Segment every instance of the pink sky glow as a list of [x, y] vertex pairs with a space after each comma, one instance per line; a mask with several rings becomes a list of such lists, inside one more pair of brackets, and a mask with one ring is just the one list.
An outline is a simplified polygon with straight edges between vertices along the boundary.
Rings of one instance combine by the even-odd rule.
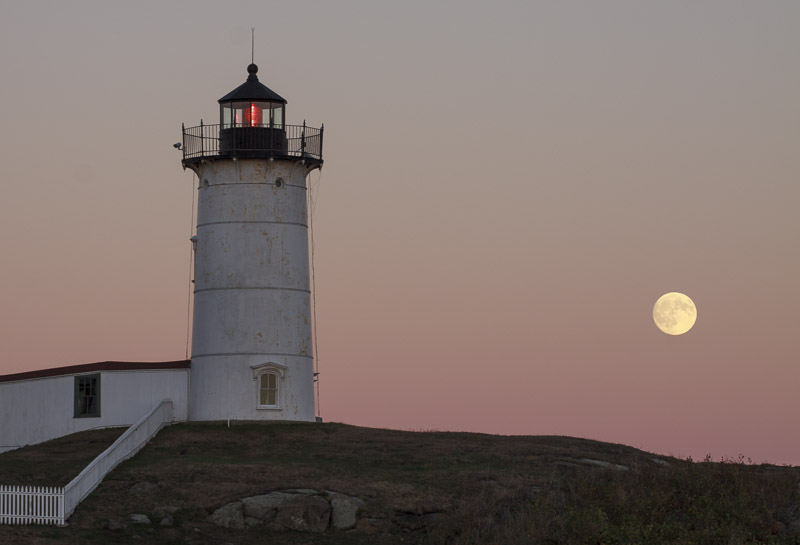
[[[324, 169], [312, 174], [321, 408], [324, 419], [374, 427], [587, 437], [680, 456], [749, 457], [755, 461], [800, 465], [800, 288], [800, 151], [800, 3], [791, 0], [682, 2], [588, 1], [571, 2], [266, 2], [11, 3], [0, 18], [0, 159], [3, 195], [0, 201], [0, 374], [105, 360], [166, 361], [185, 357], [193, 176], [180, 167], [180, 123], [217, 122], [217, 99], [244, 81], [250, 57], [250, 26], [256, 26], [255, 58], [262, 82], [286, 98], [288, 123], [325, 124]], [[652, 306], [659, 296], [672, 290], [688, 294], [698, 306], [698, 323], [684, 336], [666, 336], [652, 324]]]

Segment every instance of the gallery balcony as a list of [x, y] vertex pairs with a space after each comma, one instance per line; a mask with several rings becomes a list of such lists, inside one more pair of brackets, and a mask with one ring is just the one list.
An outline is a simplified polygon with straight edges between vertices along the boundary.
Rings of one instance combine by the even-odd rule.
[[183, 126], [183, 137], [182, 148], [184, 165], [198, 163], [204, 160], [213, 160], [235, 158], [248, 158], [303, 160], [311, 164], [322, 165], [322, 148], [324, 127], [315, 128], [304, 125], [259, 125], [230, 123], [224, 126], [219, 124], [207, 125], [202, 123], [198, 126], [187, 128]]

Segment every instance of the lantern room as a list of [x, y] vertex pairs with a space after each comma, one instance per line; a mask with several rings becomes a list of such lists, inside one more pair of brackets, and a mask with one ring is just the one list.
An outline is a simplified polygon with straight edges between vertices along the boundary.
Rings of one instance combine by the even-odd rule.
[[247, 69], [249, 75], [246, 82], [220, 99], [220, 124], [222, 129], [236, 127], [262, 127], [282, 129], [284, 124], [286, 100], [264, 85], [259, 82], [257, 75], [258, 67], [254, 64], [250, 64]]
[[236, 151], [238, 156], [257, 155], [265, 151], [287, 151], [287, 142], [285, 120], [285, 106], [287, 101], [259, 81], [257, 75], [258, 67], [254, 64], [250, 64], [247, 69], [249, 75], [246, 82], [218, 100], [220, 107], [220, 153]]
[[244, 83], [219, 100], [219, 124], [206, 124], [201, 121], [199, 126], [190, 127], [182, 126], [183, 142], [180, 148], [183, 152], [183, 165], [187, 167], [210, 160], [242, 158], [267, 159], [299, 159], [308, 164], [322, 165], [322, 140], [324, 127], [316, 128], [306, 125], [305, 121], [300, 125], [288, 125], [286, 117], [286, 100], [260, 82], [257, 75], [258, 68], [254, 63], [247, 66], [248, 76]]

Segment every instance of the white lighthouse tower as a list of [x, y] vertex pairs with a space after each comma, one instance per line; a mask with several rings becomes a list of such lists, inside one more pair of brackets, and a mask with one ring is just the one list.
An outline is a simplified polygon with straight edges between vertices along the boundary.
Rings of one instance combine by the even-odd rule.
[[196, 173], [199, 182], [195, 247], [194, 309], [188, 420], [197, 421], [236, 419], [315, 421], [313, 349], [309, 270], [307, 175], [322, 165], [322, 129], [286, 124], [286, 100], [258, 81], [256, 64], [250, 64], [247, 81], [220, 99], [220, 123], [183, 129], [183, 165]]

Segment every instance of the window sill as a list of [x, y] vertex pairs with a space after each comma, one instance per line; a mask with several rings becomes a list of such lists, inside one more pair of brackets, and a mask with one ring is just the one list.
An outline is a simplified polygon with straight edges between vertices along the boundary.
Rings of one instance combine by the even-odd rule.
[[282, 407], [278, 406], [257, 406], [257, 410], [269, 410], [278, 411], [282, 410]]

